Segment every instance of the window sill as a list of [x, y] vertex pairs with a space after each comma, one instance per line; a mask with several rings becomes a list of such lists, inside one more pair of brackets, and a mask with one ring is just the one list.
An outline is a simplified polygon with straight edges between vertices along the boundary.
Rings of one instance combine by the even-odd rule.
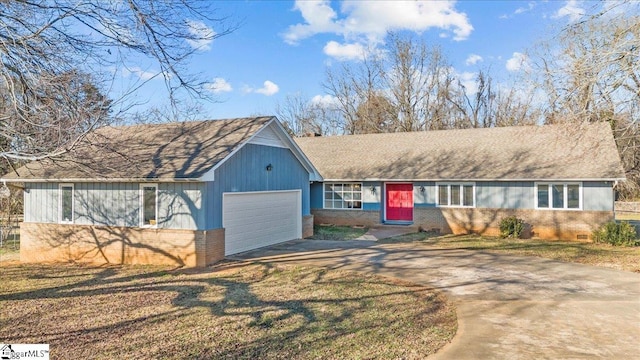
[[356, 211], [360, 211], [363, 209], [361, 208], [322, 208], [322, 210], [335, 210]]
[[473, 209], [477, 207], [473, 206], [467, 206], [449, 205], [436, 205], [437, 208], [458, 208], [469, 209]]
[[580, 208], [540, 208], [536, 207], [535, 210], [552, 211], [581, 211], [584, 209]]

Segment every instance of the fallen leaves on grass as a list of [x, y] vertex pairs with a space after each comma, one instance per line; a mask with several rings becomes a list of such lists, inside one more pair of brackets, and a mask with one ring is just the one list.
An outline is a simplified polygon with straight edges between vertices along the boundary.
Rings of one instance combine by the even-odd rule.
[[524, 256], [533, 256], [583, 264], [605, 267], [634, 272], [640, 272], [640, 247], [622, 247], [605, 244], [565, 241], [557, 241], [530, 239], [503, 239], [495, 237], [488, 237], [473, 235], [464, 235], [456, 236], [450, 235], [440, 236], [430, 233], [414, 233], [382, 240], [386, 243], [421, 242], [440, 248], [480, 250], [505, 254]]
[[215, 269], [176, 271], [155, 267], [103, 267], [12, 265], [0, 268], [0, 326], [4, 343], [50, 343], [53, 358], [259, 358], [263, 359], [284, 358], [424, 358], [449, 342], [456, 330], [455, 311], [442, 295], [430, 289], [376, 276], [344, 271], [266, 264], [230, 264]]

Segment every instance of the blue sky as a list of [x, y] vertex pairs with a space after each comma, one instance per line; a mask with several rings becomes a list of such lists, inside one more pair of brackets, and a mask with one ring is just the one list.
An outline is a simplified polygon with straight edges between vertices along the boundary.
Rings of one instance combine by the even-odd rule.
[[[428, 44], [439, 45], [461, 79], [471, 81], [479, 69], [491, 69], [491, 74], [505, 84], [527, 65], [527, 53], [538, 41], [551, 37], [563, 26], [576, 19], [596, 3], [573, 0], [568, 1], [439, 1], [435, 2], [409, 1], [218, 1], [213, 3], [218, 15], [229, 16], [231, 22], [238, 22], [242, 25], [234, 32], [210, 42], [195, 44], [199, 49], [189, 65], [189, 71], [200, 74], [217, 101], [204, 104], [203, 118], [221, 118], [275, 114], [277, 102], [282, 102], [286, 96], [298, 94], [310, 99], [325, 95], [322, 85], [327, 67], [334, 66], [342, 61], [358, 61], [363, 49], [382, 45], [386, 31], [401, 31], [413, 33], [425, 39]], [[153, 79], [140, 89], [137, 98], [148, 106], [166, 102], [161, 79]], [[128, 77], [143, 77], [154, 72], [154, 68], [141, 66]], [[215, 24], [206, 24], [203, 30], [216, 31]]]

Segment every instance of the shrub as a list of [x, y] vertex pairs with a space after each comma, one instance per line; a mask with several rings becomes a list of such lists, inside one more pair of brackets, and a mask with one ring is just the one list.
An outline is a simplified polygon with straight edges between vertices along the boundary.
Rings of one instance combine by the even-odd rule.
[[608, 243], [617, 246], [635, 246], [639, 244], [636, 234], [635, 227], [626, 222], [616, 222], [612, 221], [603, 225], [592, 233], [595, 242], [602, 243]]
[[518, 218], [515, 216], [508, 216], [510, 217], [503, 218], [500, 222], [499, 226], [500, 232], [500, 236], [503, 238], [520, 238], [524, 229], [524, 225], [525, 223], [523, 219]]

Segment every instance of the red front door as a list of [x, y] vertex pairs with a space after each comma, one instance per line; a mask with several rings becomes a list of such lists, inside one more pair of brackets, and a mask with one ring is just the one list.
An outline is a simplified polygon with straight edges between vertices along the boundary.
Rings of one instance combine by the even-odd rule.
[[413, 184], [386, 184], [386, 220], [395, 221], [413, 221]]

